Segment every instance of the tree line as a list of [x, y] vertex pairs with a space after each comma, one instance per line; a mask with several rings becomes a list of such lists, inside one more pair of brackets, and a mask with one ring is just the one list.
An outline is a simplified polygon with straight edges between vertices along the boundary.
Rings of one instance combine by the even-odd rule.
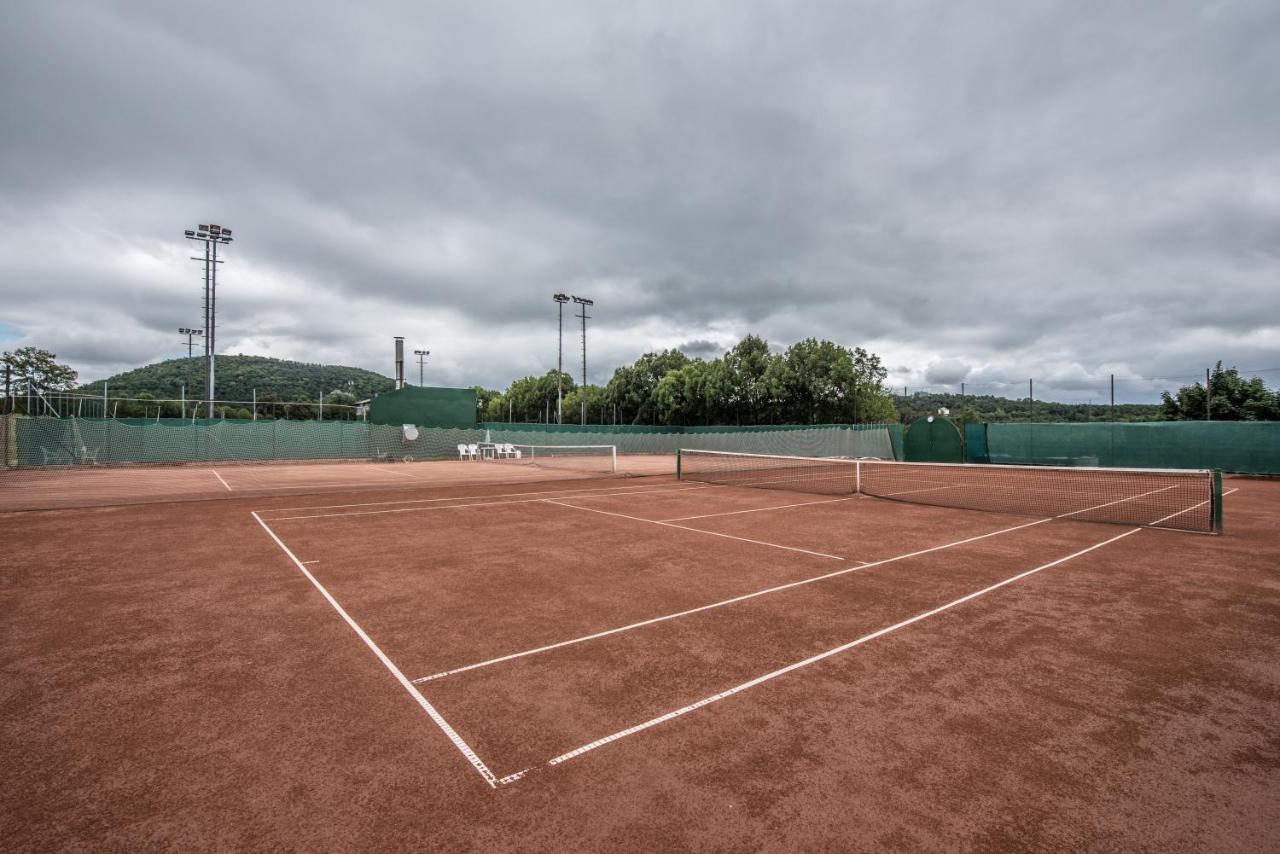
[[[721, 357], [709, 360], [691, 358], [678, 349], [646, 353], [633, 363], [617, 368], [607, 384], [578, 386], [568, 374], [561, 374], [563, 423], [683, 426], [720, 424], [745, 425], [891, 422], [897, 417], [893, 402], [882, 383], [888, 374], [877, 355], [859, 347], [847, 348], [827, 340], [805, 339], [776, 354], [761, 336], [747, 335]], [[476, 388], [482, 421], [556, 422], [557, 372], [553, 371], [516, 380], [505, 392]]]
[[[907, 421], [946, 408], [959, 421], [1045, 421], [1260, 420], [1280, 420], [1280, 392], [1269, 389], [1261, 378], [1242, 378], [1236, 368], [1217, 363], [1206, 384], [1197, 382], [1163, 394], [1161, 404], [1100, 405], [925, 392], [893, 397], [883, 385], [886, 373], [877, 354], [811, 338], [775, 353], [760, 336], [748, 335], [720, 357], [710, 360], [691, 358], [677, 349], [646, 353], [633, 363], [616, 369], [608, 384], [579, 387], [568, 373], [561, 374], [564, 422], [588, 424], [696, 425], [711, 424], [744, 425]], [[205, 363], [202, 358], [167, 360], [79, 387], [75, 370], [58, 362], [55, 354], [34, 346], [0, 353], [0, 368], [8, 367], [9, 397], [0, 404], [8, 411], [26, 412], [27, 392], [60, 397], [52, 402], [66, 414], [77, 414], [75, 394], [100, 399], [105, 384], [111, 397], [107, 414], [122, 417], [190, 417], [193, 400], [203, 396]], [[367, 370], [249, 356], [218, 357], [219, 398], [247, 401], [256, 388], [258, 418], [314, 419], [320, 416], [319, 391], [324, 388], [324, 419], [354, 418], [356, 400], [391, 391], [393, 380]], [[558, 374], [552, 372], [518, 379], [504, 392], [475, 386], [480, 421], [555, 422]], [[219, 403], [213, 417], [248, 418], [254, 414], [247, 405]], [[31, 414], [47, 414], [48, 405], [37, 398]], [[177, 401], [185, 385], [187, 405]]]

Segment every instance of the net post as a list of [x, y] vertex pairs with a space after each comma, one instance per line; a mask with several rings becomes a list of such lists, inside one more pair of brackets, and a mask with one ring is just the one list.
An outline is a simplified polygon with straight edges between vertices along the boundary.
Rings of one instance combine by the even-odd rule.
[[682, 462], [682, 450], [677, 447], [676, 454], [676, 477], [677, 481], [681, 480]]
[[611, 473], [617, 474], [617, 446], [615, 445], [610, 446], [611, 464]]
[[1213, 473], [1213, 488], [1212, 503], [1213, 513], [1212, 526], [1215, 533], [1222, 533], [1223, 527], [1223, 505], [1222, 482], [1222, 471], [1215, 469]]
[[862, 460], [855, 460], [855, 494], [862, 494], [861, 485], [861, 470]]

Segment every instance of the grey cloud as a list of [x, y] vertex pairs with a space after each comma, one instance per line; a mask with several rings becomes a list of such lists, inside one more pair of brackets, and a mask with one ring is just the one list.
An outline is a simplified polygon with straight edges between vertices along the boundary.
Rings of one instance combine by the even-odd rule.
[[[7, 116], [0, 153], [0, 318], [12, 340], [61, 348], [87, 378], [178, 353], [175, 327], [199, 321], [199, 280], [180, 231], [211, 217], [236, 229], [220, 296], [220, 342], [284, 357], [332, 360], [387, 371], [389, 336], [402, 333], [432, 350], [435, 381], [496, 386], [555, 364], [555, 290], [596, 298], [589, 334], [591, 379], [653, 347], [729, 343], [752, 331], [779, 347], [812, 335], [880, 351], [900, 386], [985, 381], [1018, 394], [1021, 374], [1041, 376], [1048, 392], [1088, 397], [1097, 377], [1195, 373], [1208, 359], [1279, 367], [1279, 196], [1280, 8], [1271, 3], [1033, 4], [1008, 1], [979, 9], [942, 3], [705, 4], [679, 11], [574, 4], [224, 3], [214, 18], [176, 15], [167, 3], [9, 3], [0, 8], [0, 94]], [[1151, 400], [1154, 387], [1132, 383], [1125, 392]]]

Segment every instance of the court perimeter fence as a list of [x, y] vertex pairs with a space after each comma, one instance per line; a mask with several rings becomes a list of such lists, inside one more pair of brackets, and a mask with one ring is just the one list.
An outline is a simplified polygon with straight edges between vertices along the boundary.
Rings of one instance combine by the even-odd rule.
[[458, 446], [486, 441], [530, 445], [610, 444], [625, 454], [673, 454], [679, 448], [801, 455], [893, 458], [897, 425], [829, 425], [768, 428], [674, 428], [665, 430], [618, 428], [588, 430], [525, 424], [491, 424], [478, 428], [418, 428], [411, 432], [400, 426], [356, 422], [207, 420], [22, 417], [0, 415], [0, 447], [5, 468], [62, 467], [76, 465], [174, 465], [197, 463], [351, 460], [424, 460], [458, 458]]
[[974, 463], [1132, 468], [1214, 469], [1234, 473], [1280, 475], [1280, 422], [1172, 421], [1158, 422], [1020, 423], [967, 424], [965, 428], [965, 460]]
[[[855, 458], [904, 459], [901, 425], [810, 425], [751, 427], [672, 427], [487, 423], [475, 428], [418, 428], [412, 440], [401, 426], [344, 421], [124, 419], [29, 417], [12, 414], [0, 417], [0, 466], [7, 469], [53, 467], [87, 464], [120, 465], [380, 459], [457, 459], [457, 445], [487, 441], [537, 445], [608, 444], [624, 454], [670, 454], [680, 449]], [[1225, 472], [1280, 475], [1280, 422], [1174, 422], [1094, 423], [1026, 423], [966, 424], [964, 459], [972, 463], [1103, 467], [1219, 469]]]

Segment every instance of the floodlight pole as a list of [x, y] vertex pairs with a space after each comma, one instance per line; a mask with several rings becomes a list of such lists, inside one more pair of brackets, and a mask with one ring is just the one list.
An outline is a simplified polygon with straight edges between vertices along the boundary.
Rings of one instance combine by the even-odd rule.
[[216, 318], [216, 268], [219, 263], [225, 263], [217, 259], [217, 248], [219, 244], [229, 244], [233, 240], [231, 231], [216, 224], [200, 224], [197, 230], [186, 230], [184, 236], [188, 239], [204, 242], [205, 258], [193, 257], [192, 260], [203, 260], [205, 264], [205, 350], [208, 368], [207, 396], [211, 418], [216, 397], [215, 386]]
[[424, 378], [424, 362], [426, 356], [430, 355], [430, 350], [414, 350], [414, 353], [418, 358], [420, 369], [420, 380], [419, 387], [425, 387]]
[[558, 356], [557, 367], [557, 424], [562, 424], [562, 401], [563, 393], [562, 389], [563, 379], [563, 312], [564, 304], [570, 300], [569, 296], [562, 292], [553, 293], [553, 299], [558, 303], [559, 315]]
[[179, 333], [187, 335], [188, 354], [188, 358], [193, 358], [193, 336], [204, 336], [204, 329], [199, 329], [182, 327], [178, 329]]
[[577, 316], [582, 319], [582, 388], [580, 392], [581, 414], [580, 424], [586, 424], [586, 394], [585, 389], [587, 385], [587, 360], [586, 337], [586, 322], [589, 317], [586, 309], [594, 304], [593, 300], [576, 296], [571, 297], [575, 303], [579, 304], [581, 313]]

